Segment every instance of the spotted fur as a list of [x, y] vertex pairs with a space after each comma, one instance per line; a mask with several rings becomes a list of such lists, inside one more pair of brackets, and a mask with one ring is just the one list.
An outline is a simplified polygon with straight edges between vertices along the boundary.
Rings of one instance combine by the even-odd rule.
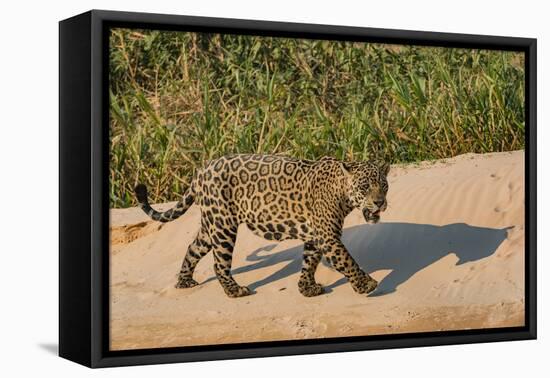
[[364, 294], [371, 292], [377, 287], [377, 282], [361, 269], [346, 249], [341, 239], [344, 218], [355, 208], [360, 208], [367, 222], [375, 223], [379, 220], [380, 212], [386, 210], [387, 176], [390, 164], [371, 162], [343, 162], [333, 158], [323, 158], [317, 161], [299, 160], [283, 156], [242, 154], [223, 157], [210, 162], [199, 171], [183, 198], [174, 208], [162, 213], [156, 211], [148, 204], [146, 187], [142, 185], [136, 186], [136, 195], [141, 207], [152, 219], [163, 222], [171, 221], [182, 215], [194, 203], [201, 208], [201, 227], [196, 238], [189, 246], [178, 277], [176, 288], [189, 288], [199, 284], [192, 278], [197, 262], [209, 252], [213, 251], [215, 273], [228, 297], [240, 297], [250, 294], [250, 290], [235, 281], [231, 273], [231, 264], [238, 226], [244, 223], [256, 234], [269, 240], [301, 239], [304, 243], [303, 265], [298, 285], [299, 290], [306, 298], [324, 293], [323, 287], [315, 281], [315, 271], [322, 257], [347, 278], [355, 291]]

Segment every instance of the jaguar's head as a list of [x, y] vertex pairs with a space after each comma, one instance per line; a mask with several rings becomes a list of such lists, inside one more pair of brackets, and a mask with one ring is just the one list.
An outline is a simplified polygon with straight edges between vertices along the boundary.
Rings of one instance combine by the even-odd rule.
[[343, 163], [344, 169], [347, 173], [348, 179], [348, 199], [352, 206], [361, 210], [365, 219], [369, 223], [377, 223], [380, 218], [380, 213], [386, 210], [387, 206], [386, 196], [388, 189], [387, 175], [391, 165], [387, 162], [380, 163], [378, 162], [366, 161], [368, 162], [359, 162]]

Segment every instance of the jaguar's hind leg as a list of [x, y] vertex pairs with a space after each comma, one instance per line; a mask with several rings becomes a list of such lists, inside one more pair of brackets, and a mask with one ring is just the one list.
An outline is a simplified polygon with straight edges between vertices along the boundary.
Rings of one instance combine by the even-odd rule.
[[210, 239], [207, 232], [202, 227], [196, 238], [189, 246], [180, 271], [178, 276], [178, 280], [175, 286], [177, 288], [190, 288], [199, 284], [193, 279], [193, 273], [200, 259], [206, 255], [211, 249]]
[[232, 256], [236, 238], [237, 228], [236, 226], [234, 227], [228, 227], [221, 230], [214, 231], [212, 238], [213, 244], [214, 264], [214, 268], [216, 275], [226, 294], [232, 298], [245, 296], [251, 294], [251, 290], [247, 287], [238, 285], [231, 273]]
[[307, 297], [311, 297], [319, 295], [324, 292], [324, 288], [320, 284], [316, 283], [314, 275], [322, 256], [321, 252], [315, 248], [313, 242], [306, 242], [304, 245], [303, 264], [300, 278], [298, 282], [298, 287], [301, 294]]

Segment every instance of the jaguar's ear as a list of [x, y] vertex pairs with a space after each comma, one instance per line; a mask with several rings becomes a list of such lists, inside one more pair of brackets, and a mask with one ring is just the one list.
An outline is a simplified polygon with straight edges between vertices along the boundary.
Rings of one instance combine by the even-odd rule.
[[352, 175], [352, 164], [349, 162], [342, 161], [341, 164], [341, 166], [342, 170], [347, 177], [351, 177]]
[[382, 175], [387, 176], [390, 170], [390, 163], [388, 162], [382, 162], [380, 166], [380, 171], [384, 174]]

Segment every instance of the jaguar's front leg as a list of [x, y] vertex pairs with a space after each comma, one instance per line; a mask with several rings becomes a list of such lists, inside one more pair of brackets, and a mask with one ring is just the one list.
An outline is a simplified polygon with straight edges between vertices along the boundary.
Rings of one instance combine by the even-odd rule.
[[325, 241], [320, 248], [327, 260], [335, 269], [346, 277], [355, 291], [361, 294], [367, 294], [375, 290], [379, 283], [361, 269], [340, 240], [339, 239]]

